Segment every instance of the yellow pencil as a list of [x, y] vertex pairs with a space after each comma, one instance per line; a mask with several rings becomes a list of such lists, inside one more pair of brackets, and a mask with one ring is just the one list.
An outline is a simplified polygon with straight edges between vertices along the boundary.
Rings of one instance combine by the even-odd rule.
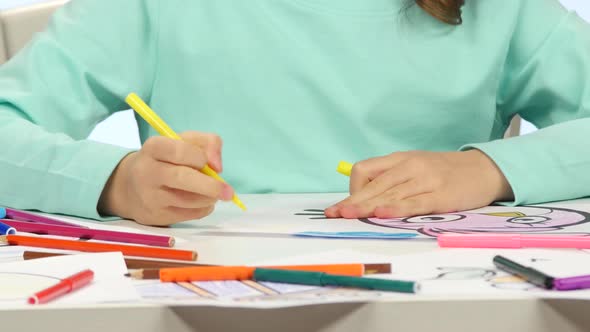
[[[134, 93], [130, 93], [125, 99], [128, 104], [147, 122], [160, 134], [167, 137], [177, 140], [181, 140], [181, 137], [177, 134], [138, 96]], [[225, 181], [212, 169], [207, 164], [200, 170], [205, 174], [218, 180], [225, 183]], [[234, 192], [232, 200], [235, 204], [243, 210], [247, 210], [245, 206], [240, 200]]]

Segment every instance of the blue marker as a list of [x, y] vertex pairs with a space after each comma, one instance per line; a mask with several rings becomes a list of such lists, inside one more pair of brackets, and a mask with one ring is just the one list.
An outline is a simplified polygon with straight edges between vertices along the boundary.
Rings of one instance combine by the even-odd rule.
[[5, 235], [14, 234], [16, 233], [16, 229], [10, 226], [0, 222], [0, 235]]
[[325, 232], [310, 231], [306, 232], [294, 233], [295, 236], [306, 237], [333, 238], [364, 239], [405, 239], [414, 238], [418, 235], [415, 233], [396, 233], [374, 232]]
[[[0, 222], [0, 235], [5, 235], [14, 234], [16, 233], [16, 229], [10, 226]], [[0, 207], [0, 219], [4, 219], [6, 216], [6, 209], [2, 207]]]

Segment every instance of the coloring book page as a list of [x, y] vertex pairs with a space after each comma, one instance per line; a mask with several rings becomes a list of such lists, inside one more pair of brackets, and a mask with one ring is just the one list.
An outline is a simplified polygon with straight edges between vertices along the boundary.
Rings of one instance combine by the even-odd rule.
[[537, 205], [512, 207], [504, 206], [492, 206], [469, 211], [404, 218], [381, 219], [375, 218], [349, 219], [326, 219], [322, 210], [347, 196], [343, 194], [270, 194], [268, 195], [242, 195], [248, 207], [248, 212], [239, 211], [233, 206], [223, 205], [212, 215], [203, 220], [175, 225], [174, 229], [190, 234], [213, 235], [248, 233], [259, 236], [289, 236], [302, 235], [311, 233], [315, 236], [334, 237], [387, 238], [393, 234], [406, 236], [400, 238], [433, 238], [442, 233], [504, 233], [590, 235], [590, 199]]

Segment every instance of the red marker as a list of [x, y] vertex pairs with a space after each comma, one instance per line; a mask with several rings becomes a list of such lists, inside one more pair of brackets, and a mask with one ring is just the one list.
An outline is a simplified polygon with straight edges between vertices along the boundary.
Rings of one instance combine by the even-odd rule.
[[28, 304], [39, 304], [46, 303], [56, 298], [73, 291], [78, 289], [88, 284], [93, 280], [94, 274], [92, 270], [87, 269], [64, 279], [55, 285], [36, 293], [28, 299]]

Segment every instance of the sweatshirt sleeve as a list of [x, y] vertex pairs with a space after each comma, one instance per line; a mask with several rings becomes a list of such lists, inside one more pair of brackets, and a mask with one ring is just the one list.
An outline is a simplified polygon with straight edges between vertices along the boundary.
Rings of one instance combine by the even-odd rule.
[[38, 34], [22, 51], [0, 68], [0, 139], [2, 146], [0, 157], [0, 205], [23, 209], [32, 209], [98, 219], [102, 218], [97, 211], [97, 204], [105, 183], [120, 160], [131, 151], [123, 148], [91, 141], [86, 139], [96, 124], [114, 112], [126, 109], [123, 98], [132, 91], [149, 100], [153, 78], [157, 38], [156, 21], [157, 4], [155, 0], [77, 0], [70, 2], [55, 13], [46, 31]]
[[501, 118], [508, 120], [517, 113], [541, 129], [519, 137], [466, 146], [461, 149], [478, 148], [492, 158], [506, 177], [514, 192], [515, 200], [509, 204], [529, 204], [578, 198], [590, 195], [590, 26], [574, 13], [568, 12], [555, 0], [524, 0], [511, 42], [497, 97], [497, 109]]

